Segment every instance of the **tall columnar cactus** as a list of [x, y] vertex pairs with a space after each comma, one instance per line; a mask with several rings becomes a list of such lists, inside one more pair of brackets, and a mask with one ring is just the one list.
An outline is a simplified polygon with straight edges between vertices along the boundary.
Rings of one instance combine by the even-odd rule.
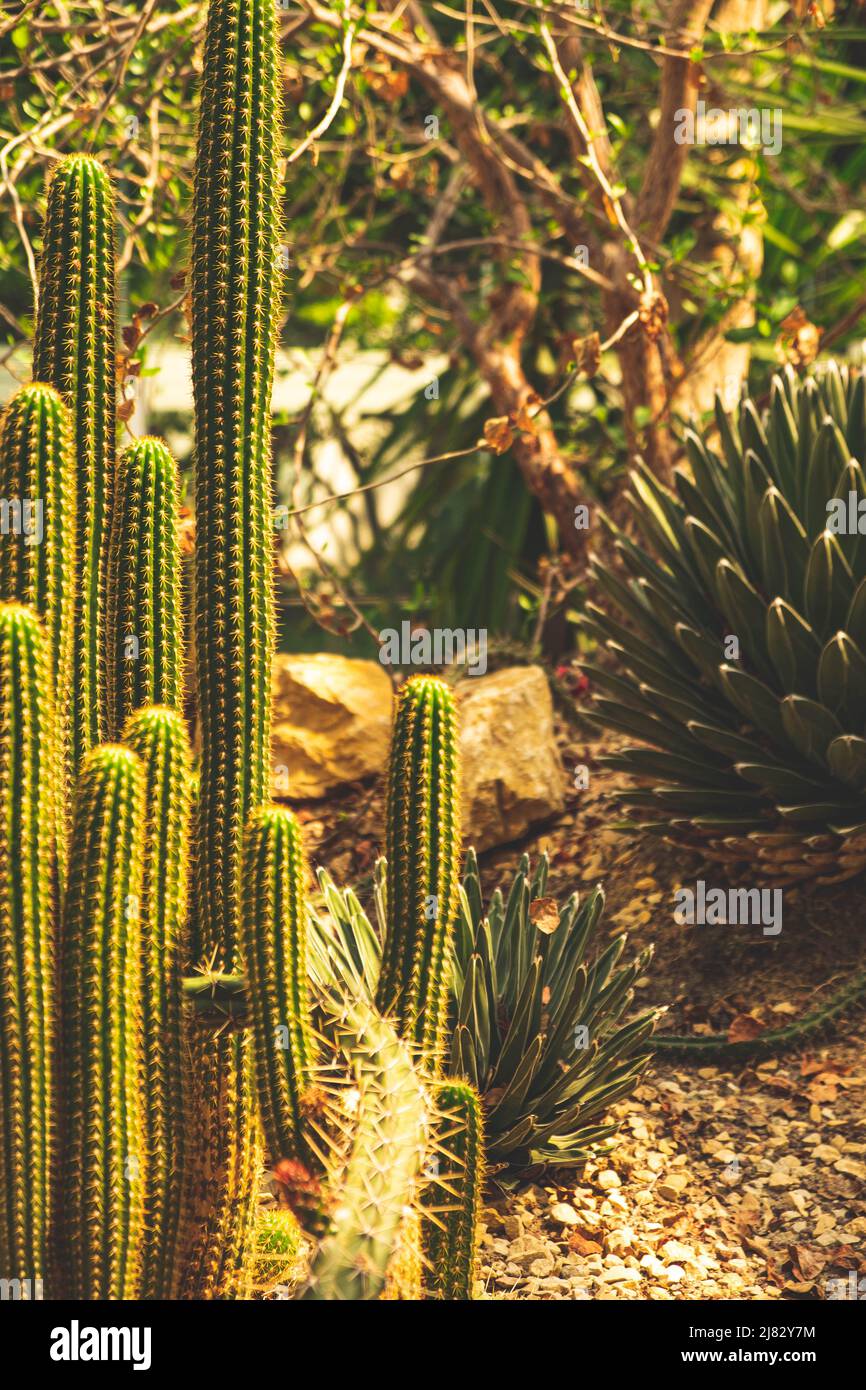
[[484, 1140], [481, 1102], [477, 1092], [466, 1082], [452, 1081], [440, 1085], [436, 1091], [438, 1116], [436, 1126], [435, 1175], [423, 1192], [423, 1203], [428, 1213], [424, 1226], [424, 1246], [429, 1268], [428, 1284], [431, 1297], [443, 1300], [471, 1300], [478, 1271], [479, 1234], [484, 1182]]
[[391, 747], [387, 816], [387, 929], [376, 1000], [380, 1009], [395, 1016], [401, 1034], [414, 1040], [431, 1066], [440, 1066], [444, 1049], [450, 979], [450, 941], [457, 905], [460, 844], [460, 824], [456, 717], [453, 697], [448, 687], [436, 678], [416, 677], [409, 680], [400, 695]]
[[178, 534], [178, 466], [162, 440], [142, 437], [120, 456], [110, 550], [108, 592], [109, 694], [111, 734], [118, 736], [130, 714], [146, 705], [162, 705], [181, 709], [183, 668], [181, 562]]
[[350, 1143], [345, 1154], [340, 1154], [330, 1175], [331, 1213], [329, 1228], [320, 1246], [305, 1297], [318, 1300], [368, 1300], [377, 1298], [384, 1289], [387, 1270], [407, 1211], [415, 1196], [416, 1183], [426, 1148], [430, 1102], [415, 1067], [407, 1043], [398, 1037], [391, 1023], [362, 1000], [332, 1004], [326, 1026], [356, 1079]]
[[48, 651], [43, 628], [32, 609], [9, 603], [0, 605], [0, 967], [3, 971], [0, 992], [0, 1274], [5, 1278], [36, 1280], [45, 1278], [53, 1176], [57, 1159], [56, 1121], [54, 946], [57, 877], [55, 819], [56, 778], [54, 711]]
[[[271, 671], [275, 626], [272, 580], [270, 401], [280, 303], [278, 265], [279, 222], [280, 62], [275, 0], [210, 0], [206, 37], [192, 225], [192, 345], [196, 430], [196, 667], [202, 746], [195, 879], [197, 949], [201, 959], [232, 971], [239, 962], [238, 895], [242, 833], [250, 812], [267, 799], [269, 782]], [[232, 1291], [244, 1258], [238, 1244], [251, 1238], [252, 1206], [238, 1189], [252, 1161], [252, 1094], [247, 1042], [240, 1036], [221, 1039], [216, 1050], [207, 1045], [211, 1081], [200, 1090], [199, 1134], [210, 1148], [194, 1162], [208, 1168], [219, 1188], [211, 1190], [186, 1284], [190, 1296], [219, 1295], [222, 1270]]]
[[238, 951], [237, 890], [242, 833], [249, 813], [268, 798], [271, 668], [275, 627], [273, 591], [270, 406], [279, 305], [279, 53], [274, 0], [211, 0], [207, 27], [192, 227], [192, 343], [196, 430], [196, 642], [202, 746], [197, 908], [204, 949], [217, 951], [226, 970], [235, 966]]
[[271, 1161], [304, 1153], [303, 1101], [310, 1084], [314, 1052], [309, 1013], [309, 985], [306, 942], [305, 870], [300, 828], [294, 816], [284, 808], [267, 806], [256, 811], [248, 824], [244, 840], [241, 915], [244, 953], [254, 1029], [259, 1106], [268, 1154]]
[[8, 524], [4, 513], [0, 538], [0, 597], [32, 606], [44, 622], [49, 641], [49, 655], [54, 677], [56, 712], [62, 722], [67, 719], [72, 697], [72, 652], [75, 570], [75, 481], [69, 413], [58, 394], [50, 387], [37, 382], [23, 387], [10, 400], [0, 426], [0, 506], [8, 506]]
[[190, 744], [181, 714], [164, 707], [146, 707], [133, 714], [124, 729], [124, 743], [141, 759], [145, 774], [146, 815], [144, 871], [141, 917], [141, 956], [144, 1046], [144, 1066], [141, 1149], [144, 1156], [144, 1209], [138, 1298], [166, 1298], [174, 1293], [180, 1216], [181, 1182], [184, 1165], [183, 1048], [181, 1021], [181, 973], [185, 958], [188, 893], [188, 842], [191, 806]]
[[142, 1148], [142, 1031], [140, 910], [142, 897], [145, 820], [145, 775], [139, 758], [127, 748], [107, 744], [90, 751], [81, 766], [76, 796], [62, 927], [63, 977], [62, 1016], [63, 1067], [62, 1092], [61, 1237], [58, 1254], [56, 1286], [64, 1296], [76, 1299], [128, 1298], [137, 1295], [142, 1233], [144, 1177], [148, 1156]]
[[55, 387], [71, 410], [76, 492], [75, 503], [77, 586], [74, 632], [74, 670], [75, 696], [72, 709], [72, 752], [74, 768], [106, 731], [105, 586], [109, 524], [113, 497], [116, 441], [115, 212], [112, 186], [102, 165], [88, 156], [72, 155], [59, 162], [50, 180], [34, 348], [33, 378]]

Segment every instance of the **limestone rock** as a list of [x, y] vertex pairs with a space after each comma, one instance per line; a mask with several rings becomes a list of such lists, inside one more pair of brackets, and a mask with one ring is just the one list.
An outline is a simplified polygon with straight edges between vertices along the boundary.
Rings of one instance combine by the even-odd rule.
[[564, 774], [554, 737], [552, 698], [546, 676], [540, 667], [510, 667], [487, 676], [464, 680], [458, 688], [462, 728], [463, 798], [464, 825], [467, 842], [481, 850], [520, 839], [534, 823], [560, 812], [564, 805]]
[[292, 655], [278, 654], [275, 660], [273, 688], [273, 759], [275, 770], [274, 793], [302, 799], [322, 797], [338, 786], [382, 773], [387, 767], [392, 711], [392, 687], [387, 674], [379, 663], [327, 653]]

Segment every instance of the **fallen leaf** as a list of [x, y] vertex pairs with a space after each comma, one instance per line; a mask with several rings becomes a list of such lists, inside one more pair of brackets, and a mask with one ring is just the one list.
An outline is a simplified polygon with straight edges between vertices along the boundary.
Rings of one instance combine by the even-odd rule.
[[550, 935], [557, 930], [560, 921], [558, 905], [555, 898], [536, 898], [530, 905], [529, 914], [530, 920], [540, 932], [546, 935]]

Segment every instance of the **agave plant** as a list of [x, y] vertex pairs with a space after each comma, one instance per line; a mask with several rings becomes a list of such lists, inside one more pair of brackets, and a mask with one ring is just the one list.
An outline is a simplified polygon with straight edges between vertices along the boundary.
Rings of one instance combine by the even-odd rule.
[[585, 667], [601, 693], [595, 699], [595, 721], [641, 742], [604, 760], [638, 781], [621, 798], [643, 825], [733, 862], [748, 860], [777, 883], [810, 877], [823, 884], [847, 878], [866, 867], [866, 537], [856, 529], [858, 502], [866, 497], [866, 381], [863, 373], [829, 363], [803, 381], [789, 368], [774, 378], [766, 411], [745, 397], [731, 416], [716, 405], [717, 450], [691, 430], [684, 437], [690, 467], [675, 470], [675, 493], [664, 487], [640, 464], [631, 475], [630, 507], [649, 553], [608, 522], [624, 570], [620, 577], [595, 560], [592, 574], [610, 612], [588, 603], [584, 626], [616, 660], [617, 669], [591, 664]]
[[[491, 1169], [580, 1165], [617, 1127], [603, 1119], [610, 1106], [633, 1089], [651, 1057], [650, 1039], [658, 1014], [650, 1010], [623, 1024], [633, 1000], [633, 985], [652, 959], [649, 947], [626, 966], [620, 964], [627, 938], [621, 934], [600, 953], [592, 951], [605, 897], [598, 887], [582, 903], [575, 892], [561, 908], [545, 895], [549, 863], [544, 855], [532, 874], [529, 857], [524, 854], [507, 897], [497, 888], [485, 911], [476, 856], [470, 849], [460, 890], [452, 960], [452, 1004], [446, 1072], [469, 1080], [482, 1095], [487, 1152]], [[318, 870], [321, 907], [311, 913], [311, 971], [322, 982], [337, 976], [356, 995], [375, 993], [387, 920], [385, 860], [378, 861], [374, 875], [375, 927], [352, 890], [339, 890], [324, 870]]]

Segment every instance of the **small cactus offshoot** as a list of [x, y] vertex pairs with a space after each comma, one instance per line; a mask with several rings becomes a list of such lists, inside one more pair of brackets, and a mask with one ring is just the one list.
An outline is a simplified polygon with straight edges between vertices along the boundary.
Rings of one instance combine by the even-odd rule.
[[309, 1085], [314, 1050], [309, 1016], [306, 938], [305, 869], [300, 830], [296, 817], [282, 807], [266, 806], [253, 813], [244, 838], [241, 904], [243, 946], [254, 1026], [259, 1107], [270, 1162], [304, 1153], [302, 1102]]
[[376, 999], [378, 1007], [395, 1018], [401, 1035], [413, 1040], [431, 1067], [440, 1066], [445, 1049], [450, 973], [450, 944], [457, 905], [460, 846], [460, 826], [456, 719], [453, 694], [441, 680], [414, 676], [400, 693], [392, 738], [387, 805], [387, 925]]
[[108, 609], [110, 728], [118, 737], [130, 713], [148, 704], [181, 709], [183, 671], [181, 561], [178, 533], [179, 503], [177, 465], [163, 441], [145, 436], [120, 455], [109, 568]]

